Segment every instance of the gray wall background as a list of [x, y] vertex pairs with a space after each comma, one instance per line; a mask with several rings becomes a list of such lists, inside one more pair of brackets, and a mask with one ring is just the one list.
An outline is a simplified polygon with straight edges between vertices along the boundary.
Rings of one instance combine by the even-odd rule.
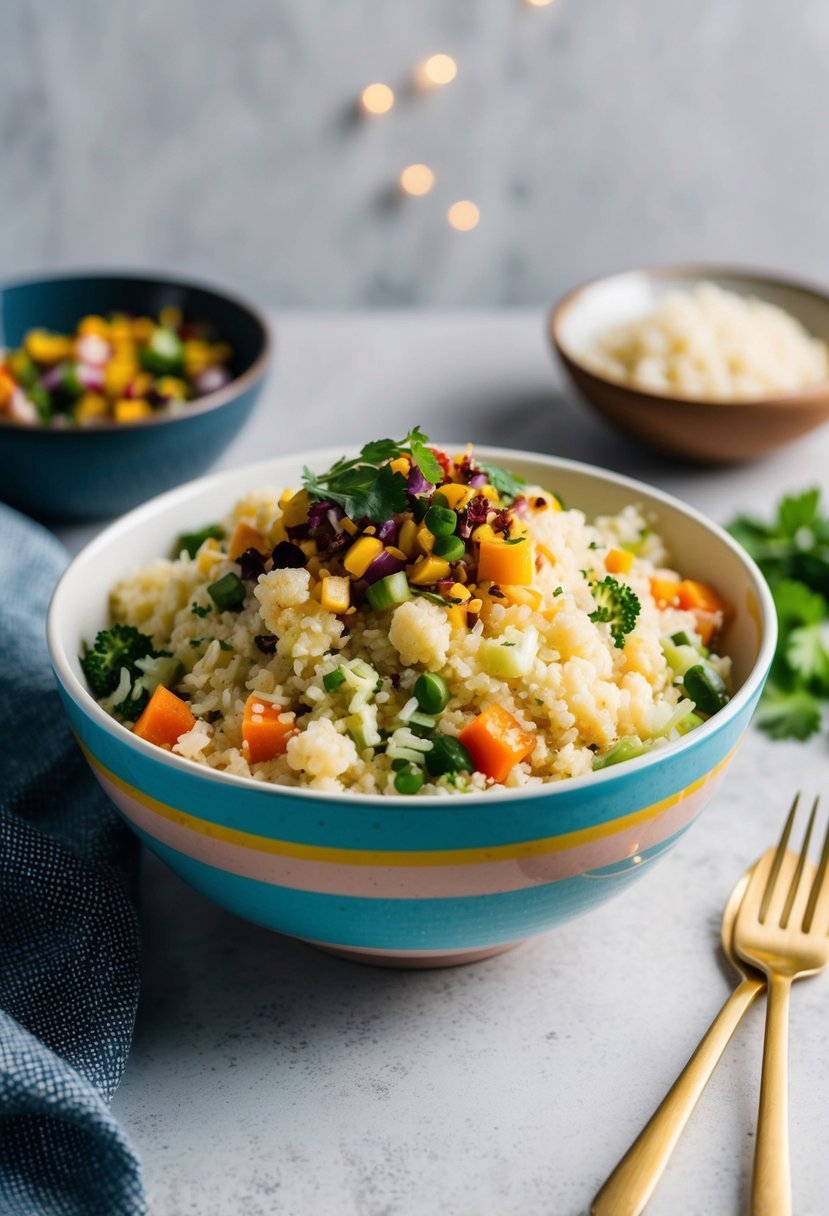
[[[513, 0], [0, 0], [0, 277], [78, 264], [153, 266], [218, 279], [277, 306], [437, 305], [442, 306], [544, 305], [578, 279], [628, 265], [702, 256], [781, 268], [825, 279], [829, 176], [825, 123], [829, 90], [829, 4], [821, 0], [561, 0], [539, 10]], [[448, 51], [460, 64], [455, 83], [424, 98], [405, 88], [415, 62], [436, 51]], [[383, 79], [400, 92], [391, 115], [372, 122], [354, 122], [351, 106], [363, 85]], [[436, 190], [424, 199], [396, 203], [389, 191], [402, 166], [427, 161], [437, 172]], [[479, 203], [482, 223], [472, 234], [455, 234], [444, 221], [447, 204], [465, 196]]]

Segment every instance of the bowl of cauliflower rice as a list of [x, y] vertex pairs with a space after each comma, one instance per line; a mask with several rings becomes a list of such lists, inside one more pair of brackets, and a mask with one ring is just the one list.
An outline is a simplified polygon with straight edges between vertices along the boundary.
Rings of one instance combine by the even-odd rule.
[[96, 777], [139, 836], [189, 883], [234, 912], [271, 928], [362, 960], [411, 966], [446, 965], [492, 954], [588, 909], [624, 888], [681, 835], [716, 788], [757, 701], [775, 648], [774, 610], [764, 580], [748, 557], [719, 529], [674, 499], [617, 475], [564, 460], [461, 444], [434, 444], [415, 426], [402, 440], [375, 439], [358, 450], [283, 457], [197, 481], [158, 498], [110, 526], [71, 563], [56, 590], [49, 618], [49, 645], [62, 700]]

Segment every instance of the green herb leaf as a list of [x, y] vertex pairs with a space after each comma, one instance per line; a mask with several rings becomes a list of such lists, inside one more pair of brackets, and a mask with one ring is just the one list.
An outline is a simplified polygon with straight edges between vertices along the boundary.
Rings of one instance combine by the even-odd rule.
[[797, 689], [790, 691], [768, 685], [755, 719], [757, 725], [772, 738], [777, 740], [789, 738], [794, 738], [803, 741], [818, 731], [821, 724], [821, 712], [819, 703], [816, 697], [804, 689]]
[[404, 442], [408, 444], [412, 459], [426, 480], [433, 484], [437, 484], [442, 481], [444, 475], [443, 468], [434, 454], [428, 447], [428, 438], [417, 425], [409, 434]]
[[513, 500], [520, 496], [526, 483], [525, 479], [499, 466], [485, 462], [478, 462], [478, 468], [487, 475], [489, 482], [502, 498]]
[[808, 684], [816, 684], [825, 690], [829, 690], [829, 654], [824, 643], [824, 627], [819, 623], [799, 627], [792, 630], [785, 643], [785, 659], [790, 669], [803, 681]]

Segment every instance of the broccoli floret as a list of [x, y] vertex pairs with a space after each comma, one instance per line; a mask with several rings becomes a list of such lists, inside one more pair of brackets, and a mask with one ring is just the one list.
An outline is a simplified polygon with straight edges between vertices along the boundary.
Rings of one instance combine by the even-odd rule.
[[82, 669], [95, 696], [99, 698], [107, 696], [117, 689], [122, 668], [126, 667], [132, 672], [138, 660], [154, 653], [151, 638], [134, 627], [117, 623], [109, 629], [99, 632], [92, 647], [80, 659]]
[[132, 684], [129, 695], [114, 706], [114, 711], [130, 721], [136, 719], [147, 705], [151, 695], [160, 684], [169, 688], [177, 682], [182, 672], [182, 665], [167, 651], [153, 653], [137, 660], [131, 674], [140, 673]]
[[623, 648], [626, 636], [635, 626], [641, 607], [639, 599], [629, 586], [620, 583], [612, 576], [608, 575], [603, 580], [591, 584], [591, 591], [597, 607], [590, 615], [590, 621], [608, 624], [616, 648]]

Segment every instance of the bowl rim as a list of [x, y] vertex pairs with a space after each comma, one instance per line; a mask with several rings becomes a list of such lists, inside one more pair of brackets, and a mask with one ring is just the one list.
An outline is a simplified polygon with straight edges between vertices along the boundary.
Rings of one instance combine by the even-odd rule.
[[783, 272], [761, 270], [727, 263], [703, 262], [684, 262], [633, 267], [593, 277], [570, 289], [553, 307], [547, 315], [546, 331], [552, 344], [563, 361], [570, 364], [598, 384], [611, 387], [632, 401], [643, 399], [648, 402], [686, 405], [715, 410], [752, 407], [763, 409], [798, 406], [812, 407], [829, 392], [829, 376], [803, 388], [775, 395], [744, 398], [699, 397], [680, 393], [669, 394], [633, 385], [603, 374], [584, 361], [563, 342], [560, 336], [560, 327], [566, 316], [578, 302], [581, 295], [605, 282], [633, 275], [639, 275], [649, 279], [685, 278], [702, 282], [712, 278], [727, 277], [755, 284], [786, 288], [818, 300], [829, 309], [829, 290], [816, 283], [789, 276]]
[[[642, 493], [694, 520], [730, 550], [749, 574], [760, 606], [762, 630], [758, 654], [745, 682], [723, 709], [688, 735], [625, 764], [555, 782], [501, 790], [494, 794], [489, 790], [459, 796], [375, 794], [346, 791], [336, 794], [352, 803], [399, 810], [401, 806], [420, 807], [424, 810], [476, 808], [496, 802], [516, 802], [602, 786], [658, 765], [663, 759], [687, 752], [726, 727], [740, 713], [764, 681], [774, 655], [777, 636], [776, 612], [769, 587], [755, 562], [724, 529], [672, 495], [627, 476], [578, 461], [519, 450], [483, 445], [475, 449], [485, 459], [502, 463], [519, 460], [545, 467], [552, 472], [562, 469], [612, 483], [634, 494]], [[330, 463], [344, 454], [341, 447], [293, 453], [208, 474], [155, 497], [115, 520], [98, 534], [69, 562], [53, 592], [48, 612], [46, 634], [51, 661], [59, 683], [83, 713], [114, 738], [146, 758], [188, 775], [242, 790], [252, 790], [317, 802], [331, 802], [331, 792], [263, 782], [203, 766], [146, 742], [107, 714], [73, 671], [61, 637], [62, 604], [67, 582], [78, 566], [152, 519], [174, 513], [178, 505], [207, 489], [244, 478], [252, 484], [263, 484], [276, 462], [293, 461], [297, 466]], [[437, 446], [462, 450], [467, 444], [435, 441]], [[348, 450], [356, 456], [358, 447]]]
[[252, 319], [260, 329], [262, 348], [250, 367], [221, 388], [197, 398], [180, 412], [163, 414], [159, 412], [148, 417], [124, 423], [107, 420], [85, 428], [22, 425], [0, 415], [0, 428], [18, 434], [43, 435], [89, 435], [128, 432], [132, 430], [159, 427], [199, 416], [220, 408], [251, 388], [263, 378], [271, 361], [275, 344], [273, 332], [265, 311], [245, 297], [213, 283], [166, 274], [156, 274], [150, 269], [120, 269], [108, 267], [98, 270], [62, 270], [57, 273], [29, 275], [0, 282], [0, 296], [7, 290], [25, 287], [36, 287], [69, 280], [104, 280], [121, 279], [198, 290], [229, 302]]

